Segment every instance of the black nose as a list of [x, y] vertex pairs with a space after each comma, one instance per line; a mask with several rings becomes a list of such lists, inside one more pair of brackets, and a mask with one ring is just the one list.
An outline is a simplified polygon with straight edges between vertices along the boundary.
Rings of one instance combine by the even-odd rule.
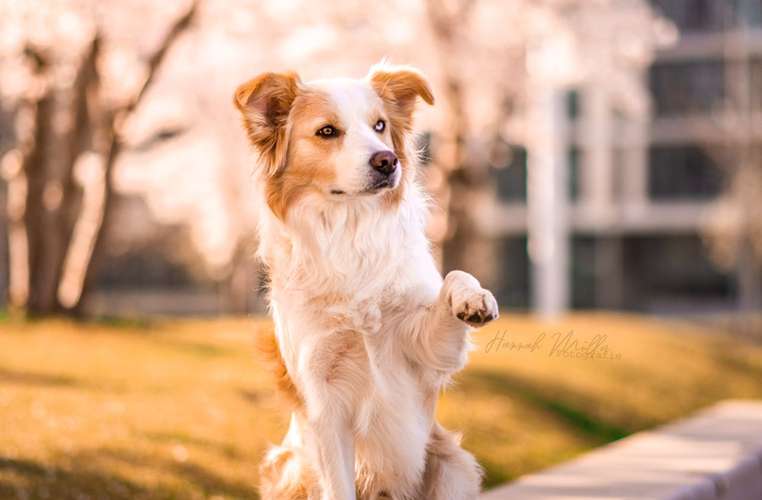
[[369, 164], [377, 171], [385, 175], [390, 175], [396, 168], [398, 161], [397, 156], [392, 152], [387, 150], [385, 151], [377, 151], [370, 157]]

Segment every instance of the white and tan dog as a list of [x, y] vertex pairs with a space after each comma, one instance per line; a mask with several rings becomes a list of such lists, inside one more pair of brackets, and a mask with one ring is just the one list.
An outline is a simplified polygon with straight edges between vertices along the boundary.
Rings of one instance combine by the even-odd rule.
[[412, 120], [417, 97], [433, 105], [431, 89], [422, 75], [413, 68], [378, 65], [363, 79], [335, 79], [303, 83], [294, 73], [265, 73], [239, 87], [234, 96], [250, 140], [261, 156], [256, 179], [261, 190], [260, 257], [268, 269], [271, 282], [271, 306], [275, 324], [274, 358], [281, 364], [280, 384], [296, 401], [289, 430], [282, 444], [270, 450], [261, 468], [261, 494], [265, 499], [473, 499], [479, 494], [481, 471], [473, 457], [459, 446], [459, 439], [441, 427], [433, 418], [438, 394], [452, 375], [466, 364], [471, 326], [480, 326], [499, 316], [494, 296], [466, 272], [452, 271], [443, 280], [435, 265], [424, 230], [427, 211], [424, 197], [416, 181], [416, 155], [411, 148]]

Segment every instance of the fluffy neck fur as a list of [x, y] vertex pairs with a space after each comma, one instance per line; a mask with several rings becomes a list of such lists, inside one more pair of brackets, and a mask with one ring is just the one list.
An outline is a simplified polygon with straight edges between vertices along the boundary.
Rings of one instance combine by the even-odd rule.
[[274, 279], [272, 286], [274, 294], [281, 290], [313, 290], [349, 292], [369, 296], [388, 283], [399, 279], [398, 271], [416, 255], [430, 250], [425, 235], [425, 200], [418, 186], [413, 182], [409, 182], [397, 206], [382, 206], [381, 197], [371, 197], [327, 203], [306, 199], [294, 207], [286, 221], [279, 220], [267, 207], [262, 207], [259, 256], [269, 268]]

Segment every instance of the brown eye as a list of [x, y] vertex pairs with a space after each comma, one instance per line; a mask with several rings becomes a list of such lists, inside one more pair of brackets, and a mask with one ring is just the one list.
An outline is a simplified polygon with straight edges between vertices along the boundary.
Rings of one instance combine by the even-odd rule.
[[330, 125], [325, 125], [316, 131], [316, 135], [323, 138], [330, 138], [338, 136], [338, 130], [334, 127]]
[[381, 133], [385, 130], [385, 121], [381, 119], [380, 119], [374, 124], [373, 128], [376, 132]]

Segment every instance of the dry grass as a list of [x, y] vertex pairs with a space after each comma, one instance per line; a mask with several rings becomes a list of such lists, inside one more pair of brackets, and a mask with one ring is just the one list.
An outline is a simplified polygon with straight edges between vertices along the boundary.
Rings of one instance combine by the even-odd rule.
[[[268, 441], [276, 441], [285, 429], [286, 417], [266, 375], [254, 361], [252, 335], [258, 320], [225, 320], [217, 321], [175, 321], [144, 325], [81, 324], [53, 321], [34, 323], [0, 322], [0, 498], [84, 499], [89, 498], [255, 498], [256, 465]], [[526, 317], [512, 317], [479, 333], [471, 364], [443, 399], [439, 413], [446, 426], [464, 431], [464, 445], [475, 453], [487, 470], [489, 486], [546, 466], [625, 435], [675, 418], [727, 397], [762, 397], [762, 346], [693, 326], [634, 317], [607, 315], [575, 315], [559, 325], [541, 325]], [[604, 334], [609, 349], [622, 357], [614, 360], [550, 357], [555, 332], [572, 332], [580, 343]], [[515, 346], [485, 353], [485, 347], [499, 331]], [[519, 343], [531, 342], [544, 331], [546, 338], [534, 352], [514, 347]]]

